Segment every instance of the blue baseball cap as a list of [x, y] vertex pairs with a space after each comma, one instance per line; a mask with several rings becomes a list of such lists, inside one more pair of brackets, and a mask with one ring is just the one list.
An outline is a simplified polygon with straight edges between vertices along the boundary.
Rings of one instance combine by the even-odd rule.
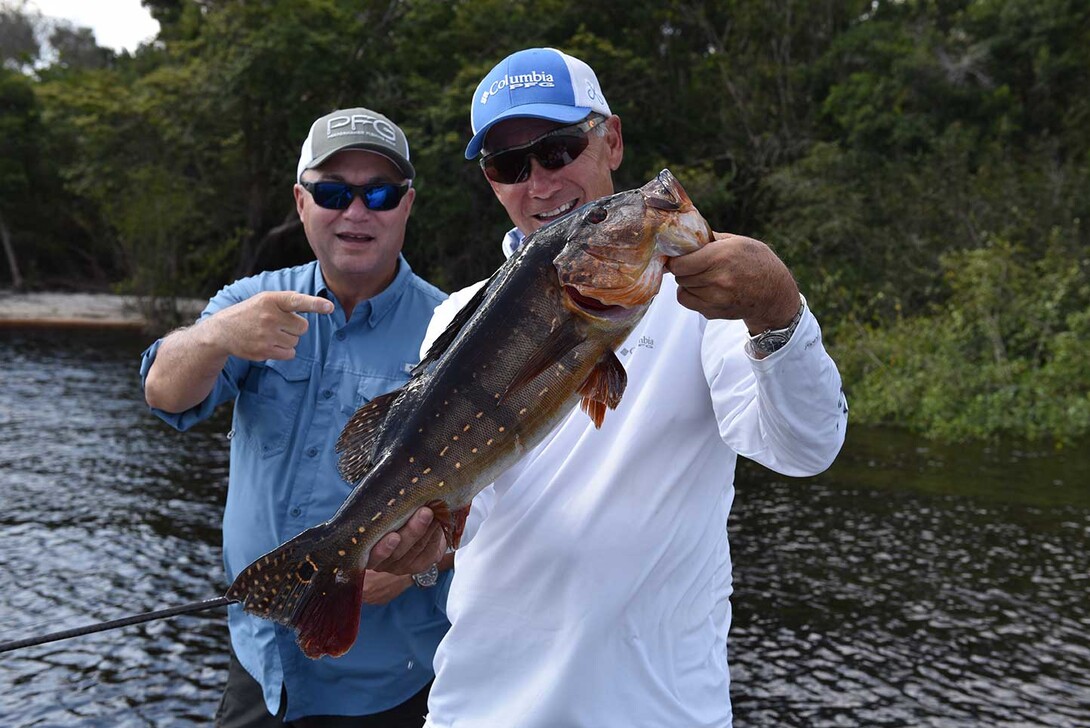
[[485, 137], [493, 125], [508, 118], [537, 118], [564, 123], [577, 123], [594, 111], [609, 117], [611, 112], [593, 70], [582, 61], [553, 48], [533, 48], [516, 52], [498, 63], [478, 85], [471, 103], [471, 123], [474, 134], [465, 151], [465, 159], [474, 159], [481, 151]]

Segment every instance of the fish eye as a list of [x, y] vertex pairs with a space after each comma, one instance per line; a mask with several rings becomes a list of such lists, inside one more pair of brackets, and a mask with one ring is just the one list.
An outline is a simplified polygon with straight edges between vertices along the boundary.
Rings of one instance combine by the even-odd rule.
[[608, 213], [605, 207], [596, 207], [587, 212], [584, 219], [591, 224], [597, 224], [602, 222], [607, 219]]

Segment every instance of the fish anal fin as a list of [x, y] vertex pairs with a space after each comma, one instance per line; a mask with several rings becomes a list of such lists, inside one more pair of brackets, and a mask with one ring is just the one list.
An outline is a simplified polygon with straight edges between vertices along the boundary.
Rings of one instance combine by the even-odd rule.
[[606, 409], [615, 409], [620, 402], [627, 384], [627, 373], [613, 351], [608, 351], [590, 373], [579, 389], [582, 396], [581, 407], [590, 417], [596, 428], [600, 428], [604, 420]]
[[584, 342], [586, 338], [580, 333], [574, 318], [568, 317], [564, 322], [549, 334], [518, 370], [496, 404], [502, 404], [508, 395], [526, 385], [547, 369], [553, 366], [572, 350]]
[[346, 653], [353, 645], [357, 639], [363, 600], [364, 570], [354, 570], [343, 573], [323, 572], [314, 579], [315, 596], [303, 603], [296, 618], [297, 642], [305, 655], [313, 660], [325, 655], [338, 657]]
[[[294, 628], [298, 644], [307, 657], [315, 659], [323, 655], [340, 656], [350, 649], [358, 635], [365, 571], [358, 566], [359, 554], [333, 551], [329, 546], [329, 528], [324, 524], [307, 530], [255, 561], [238, 574], [225, 596], [240, 603], [245, 612]], [[330, 553], [345, 553], [344, 558], [330, 558]]]
[[358, 409], [347, 422], [336, 443], [336, 452], [341, 454], [338, 465], [338, 470], [345, 481], [355, 484], [365, 476], [372, 466], [377, 449], [377, 444], [390, 407], [403, 390], [398, 389], [375, 398]]

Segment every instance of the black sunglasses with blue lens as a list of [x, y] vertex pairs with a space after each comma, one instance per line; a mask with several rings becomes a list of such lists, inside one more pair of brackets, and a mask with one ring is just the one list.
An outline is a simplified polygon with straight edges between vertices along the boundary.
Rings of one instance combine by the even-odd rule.
[[304, 181], [299, 184], [309, 192], [317, 205], [326, 209], [343, 210], [348, 208], [356, 197], [360, 198], [367, 209], [374, 211], [387, 211], [396, 208], [410, 187], [410, 183], [406, 182], [400, 185], [388, 182], [354, 185], [339, 181]]

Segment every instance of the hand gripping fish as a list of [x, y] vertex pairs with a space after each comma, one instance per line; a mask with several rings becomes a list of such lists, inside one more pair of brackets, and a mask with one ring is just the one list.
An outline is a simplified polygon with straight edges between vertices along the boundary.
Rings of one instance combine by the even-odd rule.
[[247, 612], [295, 628], [300, 649], [310, 658], [344, 654], [355, 641], [359, 625], [365, 568], [371, 549], [382, 536], [401, 527], [420, 506], [430, 507], [456, 549], [472, 498], [545, 437], [578, 403], [599, 428], [608, 409], [618, 406], [628, 378], [614, 352], [637, 324], [660, 288], [666, 258], [695, 251], [711, 239], [711, 230], [674, 176], [666, 169], [645, 186], [591, 202], [532, 234], [465, 307], [437, 340], [404, 387], [373, 400], [354, 413], [337, 442], [341, 475], [356, 486], [332, 519], [308, 529], [253, 563], [239, 574], [225, 596], [241, 602]]

